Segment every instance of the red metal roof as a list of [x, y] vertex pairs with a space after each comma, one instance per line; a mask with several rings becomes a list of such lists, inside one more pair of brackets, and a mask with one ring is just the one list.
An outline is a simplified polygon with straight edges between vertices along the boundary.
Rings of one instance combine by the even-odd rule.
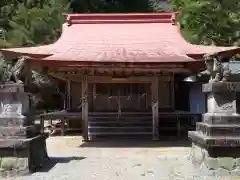
[[15, 48], [5, 49], [0, 49], [0, 51], [3, 55], [8, 56], [29, 56], [35, 58], [43, 58], [52, 55], [53, 52], [57, 52], [57, 49], [59, 48], [54, 48], [54, 45], [56, 44], [49, 44], [51, 45], [46, 45], [34, 47]]
[[200, 56], [206, 53], [217, 52], [227, 52], [235, 53], [236, 49], [239, 53], [240, 48], [234, 47], [221, 47], [197, 45], [193, 45], [184, 40], [179, 31], [178, 27], [174, 22], [174, 14], [170, 13], [148, 13], [144, 14], [67, 14], [67, 21], [63, 26], [63, 31], [61, 36], [57, 42], [51, 45], [27, 48], [7, 49], [2, 49], [3, 54], [4, 52], [27, 55], [31, 57], [43, 55], [45, 56], [44, 61], [87, 62], [170, 62], [182, 62], [195, 61], [190, 57], [195, 57]]

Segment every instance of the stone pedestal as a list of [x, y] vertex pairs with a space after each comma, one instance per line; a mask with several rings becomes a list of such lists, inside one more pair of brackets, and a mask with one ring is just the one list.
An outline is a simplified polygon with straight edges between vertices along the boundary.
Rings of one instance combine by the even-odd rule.
[[44, 163], [48, 158], [46, 150], [46, 139], [44, 135], [40, 133], [40, 126], [34, 124], [34, 110], [32, 102], [31, 94], [25, 93], [23, 85], [19, 84], [8, 84], [0, 86], [0, 176], [13, 175], [22, 175], [33, 171]]
[[207, 95], [207, 113], [202, 115], [202, 122], [198, 122], [196, 125], [196, 131], [189, 132], [189, 138], [193, 141], [192, 155], [192, 159], [195, 164], [200, 166], [204, 165], [210, 169], [216, 169], [220, 168], [227, 169], [230, 171], [234, 171], [240, 167], [240, 125], [239, 102], [238, 98], [240, 90], [240, 83], [234, 82], [220, 82], [218, 83], [204, 84], [202, 88]]

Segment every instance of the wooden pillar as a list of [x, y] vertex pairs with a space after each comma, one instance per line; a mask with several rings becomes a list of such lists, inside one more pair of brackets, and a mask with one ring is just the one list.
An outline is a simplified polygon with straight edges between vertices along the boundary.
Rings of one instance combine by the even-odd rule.
[[154, 77], [154, 78], [151, 85], [152, 97], [152, 117], [153, 133], [153, 140], [159, 140], [159, 95], [158, 97], [159, 91], [158, 93], [159, 85], [159, 79], [158, 77]]
[[43, 135], [44, 133], [44, 116], [41, 116], [40, 114], [40, 131]]
[[66, 129], [65, 128], [66, 120], [65, 116], [62, 120], [61, 129], [61, 135], [64, 136], [65, 134]]
[[93, 83], [93, 88], [92, 93], [93, 91], [92, 96], [92, 108], [94, 112], [95, 110], [95, 109], [96, 103], [95, 105], [96, 101], [96, 97], [97, 99], [96, 95], [97, 97], [96, 90], [96, 83]]
[[174, 73], [171, 73], [171, 79], [170, 77], [171, 83], [171, 87], [170, 85], [171, 91], [171, 104], [172, 110], [176, 111], [175, 110], [175, 84]]
[[83, 75], [82, 78], [82, 120], [83, 124], [82, 122], [83, 128], [82, 128], [83, 130], [83, 139], [84, 141], [88, 141], [89, 140], [88, 133], [88, 80], [86, 75]]
[[67, 81], [67, 108], [68, 110], [71, 109], [71, 81], [69, 78]]

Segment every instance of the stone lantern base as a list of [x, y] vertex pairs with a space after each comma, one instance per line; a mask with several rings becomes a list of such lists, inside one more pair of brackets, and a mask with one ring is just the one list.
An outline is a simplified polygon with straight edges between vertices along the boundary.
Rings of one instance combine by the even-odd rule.
[[44, 134], [40, 133], [40, 126], [35, 124], [33, 103], [31, 98], [31, 94], [25, 93], [24, 89], [22, 84], [8, 84], [0, 86], [0, 177], [22, 175], [35, 171], [39, 167], [41, 167], [48, 158], [47, 154], [46, 145], [46, 138]]
[[187, 134], [193, 143], [191, 157], [194, 164], [200, 167], [207, 167], [208, 169], [215, 170], [221, 168], [226, 169], [229, 171], [235, 171], [240, 173], [240, 114], [238, 114], [240, 106], [239, 105], [240, 103], [238, 99], [240, 90], [240, 83], [232, 82], [218, 82], [220, 83], [203, 84], [203, 92], [207, 93], [207, 102], [208, 112], [202, 115], [202, 122], [198, 122], [196, 125], [196, 131], [191, 131]]

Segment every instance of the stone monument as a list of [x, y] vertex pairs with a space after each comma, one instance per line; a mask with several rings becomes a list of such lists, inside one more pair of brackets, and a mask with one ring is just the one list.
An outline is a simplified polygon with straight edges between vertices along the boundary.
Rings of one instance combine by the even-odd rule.
[[204, 167], [212, 170], [223, 169], [227, 170], [229, 172], [240, 172], [240, 113], [239, 115], [240, 101], [239, 97], [240, 89], [240, 82], [230, 82], [231, 73], [229, 70], [228, 65], [223, 66], [223, 64], [220, 59], [216, 54], [204, 55], [207, 69], [199, 74], [199, 76], [206, 74], [210, 76], [209, 83], [203, 84], [202, 89], [207, 96], [207, 112], [202, 115], [202, 122], [198, 122], [196, 125], [196, 131], [190, 131], [188, 135], [193, 144], [192, 149], [192, 162], [200, 167]]
[[46, 148], [46, 137], [40, 133], [40, 126], [34, 124], [34, 108], [32, 99], [30, 94], [24, 92], [24, 85], [21, 83], [14, 83], [10, 84], [0, 85], [0, 177], [5, 176], [22, 175], [34, 171], [44, 163], [44, 161], [48, 159]]

